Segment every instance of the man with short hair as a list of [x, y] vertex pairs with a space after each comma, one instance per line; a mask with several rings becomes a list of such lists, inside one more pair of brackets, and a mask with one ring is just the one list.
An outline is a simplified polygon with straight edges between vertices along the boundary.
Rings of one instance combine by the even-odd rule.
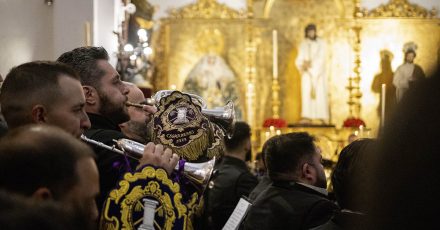
[[224, 138], [226, 150], [225, 155], [217, 168], [214, 176], [210, 183], [211, 187], [208, 192], [208, 214], [211, 218], [212, 222], [212, 229], [222, 229], [225, 224], [232, 213], [240, 198], [243, 196], [247, 197], [252, 190], [257, 185], [258, 181], [256, 177], [252, 175], [247, 166], [245, 160], [246, 156], [251, 150], [251, 143], [250, 139], [251, 135], [251, 131], [249, 125], [244, 122], [236, 122], [232, 138]]
[[85, 99], [79, 79], [76, 73], [69, 67], [61, 63], [36, 61], [23, 64], [12, 69], [8, 74], [3, 84], [0, 96], [1, 109], [9, 128], [12, 129], [26, 124], [37, 123], [46, 123], [58, 126], [78, 138], [86, 129], [90, 128], [90, 122], [84, 108], [85, 104]]
[[[128, 121], [129, 117], [126, 104], [129, 91], [128, 87], [122, 82], [120, 76], [114, 67], [110, 65], [107, 51], [102, 47], [80, 47], [64, 53], [56, 60], [70, 66], [79, 73], [85, 96], [85, 109], [91, 121], [91, 128], [83, 134], [89, 138], [103, 143], [107, 145], [114, 145], [114, 140], [118, 140], [122, 138], [127, 138], [121, 131], [119, 124]], [[97, 163], [100, 174], [101, 195], [98, 199], [98, 207], [102, 207], [104, 201], [111, 189], [115, 187], [120, 177], [131, 168], [137, 167], [138, 162], [126, 158], [109, 150], [98, 147], [93, 147], [97, 157]], [[158, 110], [153, 106], [145, 106], [145, 110], [153, 113]]]
[[99, 192], [99, 179], [98, 170], [94, 161], [94, 155], [92, 151], [88, 146], [64, 131], [58, 128], [44, 125], [29, 125], [14, 129], [4, 136], [0, 142], [0, 188], [7, 191], [42, 200], [51, 199], [58, 201], [68, 208], [77, 208], [91, 219], [91, 223], [97, 220], [98, 214], [95, 198]]
[[[145, 144], [152, 138], [148, 137], [149, 133], [148, 131], [149, 129], [148, 125], [147, 125], [151, 118], [149, 113], [142, 108], [131, 106], [127, 108], [130, 120], [123, 123], [119, 124], [121, 131], [129, 138], [136, 141]], [[129, 89], [129, 93], [127, 94], [128, 100], [133, 103], [139, 104], [141, 105], [146, 103], [144, 94], [135, 84], [128, 82], [123, 82]]]
[[366, 229], [367, 212], [369, 191], [371, 185], [368, 180], [369, 172], [368, 159], [369, 155], [374, 154], [376, 149], [376, 141], [372, 139], [361, 139], [353, 142], [341, 150], [337, 163], [332, 173], [331, 179], [333, 187], [333, 191], [337, 202], [342, 210], [335, 212], [334, 216], [326, 223], [313, 229], [314, 230], [329, 230], [352, 229]]
[[266, 142], [263, 148], [264, 153], [269, 176], [273, 183], [257, 197], [250, 209], [247, 217], [245, 221], [245, 229], [308, 229], [322, 224], [329, 220], [333, 212], [338, 207], [327, 199], [326, 183], [326, 179], [323, 166], [321, 162], [322, 158], [320, 151], [314, 143], [314, 138], [307, 133], [302, 132], [285, 134], [273, 137]]

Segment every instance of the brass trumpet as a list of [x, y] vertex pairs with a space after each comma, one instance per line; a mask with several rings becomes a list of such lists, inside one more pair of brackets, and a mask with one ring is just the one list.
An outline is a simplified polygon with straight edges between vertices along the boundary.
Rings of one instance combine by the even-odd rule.
[[[199, 96], [194, 94], [184, 93], [189, 95], [194, 102], [201, 105], [202, 108], [201, 111], [208, 119], [215, 123], [219, 125], [228, 137], [230, 139], [234, 131], [235, 119], [235, 109], [234, 105], [232, 101], [228, 101], [226, 105], [222, 107], [217, 107], [213, 109], [207, 109], [205, 101]], [[126, 102], [126, 106], [131, 106], [139, 108], [143, 108], [144, 105], [148, 105], [152, 106], [157, 104], [161, 98], [170, 95], [174, 90], [161, 90], [156, 93], [153, 98], [149, 98], [142, 104], [135, 103], [131, 102]]]
[[[215, 161], [215, 157], [208, 162], [198, 163], [184, 162], [183, 166], [183, 170], [178, 166], [183, 164], [177, 164], [174, 170], [177, 171], [182, 171], [185, 177], [194, 184], [197, 189], [201, 192], [203, 192], [207, 185], [211, 176], [214, 167]], [[119, 148], [115, 146], [110, 146], [105, 144], [86, 137], [85, 135], [81, 135], [81, 139], [86, 142], [114, 152], [118, 154], [126, 156], [136, 160], [139, 160], [143, 155], [145, 145], [128, 139], [115, 140], [116, 144]]]

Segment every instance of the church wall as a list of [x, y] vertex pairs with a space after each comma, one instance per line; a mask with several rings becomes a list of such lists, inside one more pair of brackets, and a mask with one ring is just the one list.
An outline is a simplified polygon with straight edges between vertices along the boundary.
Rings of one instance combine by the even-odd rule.
[[0, 45], [1, 49], [0, 56], [0, 73], [4, 78], [10, 68], [21, 63], [38, 59], [53, 59], [53, 28], [52, 24], [53, 8], [44, 4], [44, 1], [14, 0], [12, 1], [0, 1]]
[[63, 52], [85, 44], [85, 29], [84, 24], [86, 20], [92, 22], [93, 18], [93, 6], [92, 1], [86, 0], [56, 0], [53, 5], [49, 6], [42, 1], [32, 0], [10, 0], [6, 1], [0, 1], [0, 42], [2, 49], [0, 56], [0, 74], [6, 75], [10, 68], [23, 63], [35, 60], [54, 60]]
[[69, 0], [55, 0], [53, 6], [53, 20], [54, 58], [56, 58], [63, 53], [77, 47], [85, 45], [85, 22], [87, 21], [91, 23], [93, 22], [93, 2], [89, 0], [77, 0], [73, 1]]
[[110, 63], [114, 66], [116, 66], [117, 58], [115, 53], [118, 51], [118, 43], [117, 36], [113, 32], [117, 27], [117, 22], [116, 13], [121, 5], [120, 0], [94, 0], [93, 3], [94, 7], [93, 22], [93, 45], [98, 46], [103, 46], [107, 51], [110, 55]]

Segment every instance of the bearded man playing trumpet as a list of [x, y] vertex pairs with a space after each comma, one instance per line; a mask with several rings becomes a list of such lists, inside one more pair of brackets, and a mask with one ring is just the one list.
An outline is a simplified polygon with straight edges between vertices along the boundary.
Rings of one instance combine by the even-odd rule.
[[[13, 129], [24, 126], [28, 124], [47, 124], [56, 126], [71, 134], [74, 138], [79, 138], [85, 130], [89, 129], [91, 125], [85, 109], [86, 101], [79, 78], [75, 71], [65, 64], [53, 62], [38, 62], [29, 62], [13, 68], [8, 74], [6, 79], [2, 86], [0, 97], [1, 108], [9, 129]], [[144, 165], [149, 164], [164, 168], [170, 173], [176, 165], [178, 157], [169, 150], [164, 150], [162, 145], [155, 145], [151, 143], [146, 146], [141, 159], [139, 165]], [[89, 204], [90, 208], [97, 206]], [[24, 144], [28, 140], [23, 140]]]
[[[85, 98], [85, 102], [84, 106], [91, 123], [91, 128], [86, 130], [83, 134], [88, 138], [100, 142], [107, 145], [114, 145], [114, 140], [118, 140], [123, 138], [127, 138], [121, 131], [119, 124], [126, 122], [130, 119], [126, 105], [129, 90], [126, 85], [122, 82], [120, 76], [113, 66], [110, 66], [108, 54], [104, 48], [100, 47], [81, 47], [72, 50], [61, 55], [57, 60], [68, 65], [74, 69], [80, 76], [81, 83]], [[125, 172], [133, 170], [139, 165], [137, 160], [132, 160], [101, 147], [93, 146], [97, 157], [97, 163], [100, 174], [100, 180], [101, 194], [97, 200], [98, 206], [101, 210], [104, 201], [110, 190], [117, 185], [118, 180]], [[156, 146], [156, 150], [165, 154], [170, 159], [169, 172], [177, 163], [178, 159], [177, 155], [172, 155], [170, 150], [166, 150], [161, 146]], [[147, 104], [144, 108], [145, 112], [156, 113], [156, 107]]]
[[147, 102], [143, 93], [135, 84], [128, 82], [123, 83], [128, 87], [129, 93], [127, 94], [128, 100], [127, 104], [128, 108], [128, 112], [130, 120], [123, 123], [119, 124], [119, 126], [123, 134], [132, 140], [145, 144], [150, 140], [148, 129], [148, 123], [151, 119], [151, 114], [150, 112], [151, 106], [146, 104]]

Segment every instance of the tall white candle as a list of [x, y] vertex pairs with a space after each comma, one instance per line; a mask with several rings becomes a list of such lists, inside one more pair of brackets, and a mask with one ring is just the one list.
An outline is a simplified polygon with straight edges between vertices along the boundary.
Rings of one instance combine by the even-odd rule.
[[86, 21], [85, 24], [85, 44], [86, 46], [90, 46], [92, 45], [91, 42], [91, 25], [89, 21]]
[[381, 91], [381, 126], [383, 127], [385, 123], [385, 106], [386, 90], [386, 84], [382, 84]]
[[273, 78], [276, 79], [278, 78], [278, 45], [277, 30], [273, 30], [273, 34], [272, 32], [273, 38]]

